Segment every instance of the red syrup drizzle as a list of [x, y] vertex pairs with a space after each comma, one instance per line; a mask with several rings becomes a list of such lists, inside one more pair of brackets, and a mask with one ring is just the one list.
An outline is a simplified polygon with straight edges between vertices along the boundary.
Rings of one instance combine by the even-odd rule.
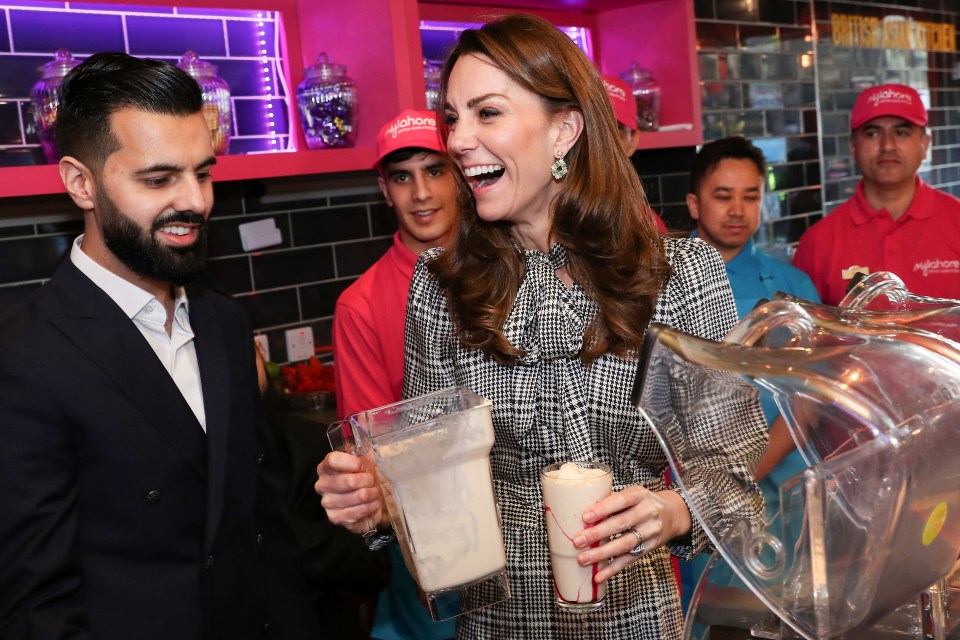
[[[599, 597], [599, 585], [594, 579], [599, 571], [599, 564], [597, 563], [591, 565], [591, 588], [592, 596], [589, 601], [581, 599], [581, 591], [578, 589], [576, 600], [569, 600], [560, 593], [554, 576], [553, 581], [555, 592], [558, 598], [564, 602], [574, 604], [596, 601]], [[573, 544], [573, 539], [562, 527], [550, 507], [545, 505], [545, 513], [549, 513], [553, 519], [561, 533]], [[596, 548], [600, 546], [600, 541], [597, 541], [590, 545], [590, 548]], [[585, 528], [593, 527], [592, 525]]]

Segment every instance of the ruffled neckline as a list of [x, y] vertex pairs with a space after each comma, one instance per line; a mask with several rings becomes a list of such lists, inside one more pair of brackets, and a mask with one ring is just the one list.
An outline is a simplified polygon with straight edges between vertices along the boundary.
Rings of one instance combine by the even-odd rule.
[[523, 249], [514, 241], [515, 246], [524, 259], [526, 270], [511, 311], [504, 326], [504, 334], [513, 346], [526, 352], [520, 363], [530, 365], [541, 361], [577, 356], [582, 345], [583, 333], [592, 316], [590, 305], [577, 302], [585, 299], [576, 284], [569, 289], [554, 272], [568, 264], [567, 250], [559, 243], [552, 244], [549, 253], [533, 249]]

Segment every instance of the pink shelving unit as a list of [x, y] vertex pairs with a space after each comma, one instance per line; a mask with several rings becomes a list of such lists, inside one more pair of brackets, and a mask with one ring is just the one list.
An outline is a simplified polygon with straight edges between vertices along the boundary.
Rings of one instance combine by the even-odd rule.
[[[652, 70], [663, 90], [662, 125], [676, 130], [645, 133], [641, 138], [640, 149], [696, 145], [703, 141], [697, 77], [693, 6], [691, 0], [500, 0], [497, 7], [456, 0], [444, 3], [420, 3], [415, 0], [355, 0], [336, 9], [315, 0], [175, 0], [172, 4], [183, 6], [271, 10], [281, 12], [284, 28], [283, 53], [286, 63], [287, 85], [292, 91], [303, 77], [303, 68], [314, 63], [321, 52], [327, 52], [336, 63], [347, 65], [347, 72], [357, 85], [359, 100], [357, 145], [350, 149], [307, 151], [298, 122], [292, 122], [299, 152], [220, 156], [213, 177], [220, 181], [367, 170], [373, 164], [376, 127], [405, 107], [425, 108], [419, 20], [462, 22], [509, 11], [529, 11], [559, 24], [589, 27], [595, 61], [604, 73], [619, 74], [635, 59]], [[55, 165], [0, 168], [0, 198], [55, 193], [64, 191]], [[159, 0], [122, 0], [122, 4], [157, 5]]]

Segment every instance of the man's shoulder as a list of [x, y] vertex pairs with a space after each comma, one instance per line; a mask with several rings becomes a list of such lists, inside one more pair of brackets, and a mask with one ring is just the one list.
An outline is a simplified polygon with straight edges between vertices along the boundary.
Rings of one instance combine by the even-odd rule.
[[848, 200], [823, 217], [808, 228], [800, 237], [798, 250], [802, 250], [815, 242], [819, 244], [823, 242], [832, 244], [841, 238], [837, 235], [842, 228], [851, 226], [852, 201]]
[[932, 193], [935, 200], [935, 210], [939, 212], [947, 212], [951, 214], [960, 214], [960, 198], [944, 191], [930, 187]]
[[188, 302], [191, 306], [191, 314], [197, 305], [208, 305], [217, 313], [231, 315], [244, 313], [243, 307], [238, 301], [227, 294], [218, 290], [202, 285], [197, 284], [187, 285], [186, 290]]
[[855, 205], [852, 198], [844, 202], [828, 213], [810, 227], [809, 231], [816, 229], [820, 232], [827, 229], [834, 229], [841, 225], [848, 224], [851, 220]]
[[351, 306], [359, 304], [368, 304], [375, 300], [378, 285], [389, 275], [390, 262], [389, 254], [384, 254], [343, 291], [338, 298], [337, 305], [346, 305]]
[[794, 284], [808, 284], [813, 287], [810, 276], [800, 269], [782, 260], [765, 253], [757, 250], [756, 257], [762, 264], [764, 269], [774, 272], [783, 279]]
[[42, 298], [46, 293], [38, 290], [27, 299], [0, 313], [0, 344], [5, 345], [17, 344], [23, 334], [38, 328], [46, 315]]

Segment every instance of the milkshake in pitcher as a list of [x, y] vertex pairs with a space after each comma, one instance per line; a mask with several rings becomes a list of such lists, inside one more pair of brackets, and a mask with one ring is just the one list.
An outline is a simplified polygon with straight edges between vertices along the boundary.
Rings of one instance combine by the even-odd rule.
[[[506, 570], [506, 557], [492, 477], [489, 456], [494, 440], [490, 401], [463, 387], [452, 387], [356, 414], [349, 418], [350, 447], [346, 449], [359, 456], [372, 456], [386, 507], [409, 571], [423, 593], [432, 619], [439, 621], [491, 605], [511, 597]], [[333, 429], [331, 445], [337, 449], [342, 430]]]
[[603, 605], [606, 583], [594, 583], [594, 577], [599, 570], [598, 565], [582, 566], [577, 562], [578, 549], [573, 545], [573, 537], [585, 527], [582, 516], [584, 510], [610, 494], [612, 490], [612, 472], [609, 466], [594, 462], [576, 461], [549, 465], [542, 470], [541, 478], [548, 539], [557, 605], [562, 608], [577, 612], [595, 611]]

